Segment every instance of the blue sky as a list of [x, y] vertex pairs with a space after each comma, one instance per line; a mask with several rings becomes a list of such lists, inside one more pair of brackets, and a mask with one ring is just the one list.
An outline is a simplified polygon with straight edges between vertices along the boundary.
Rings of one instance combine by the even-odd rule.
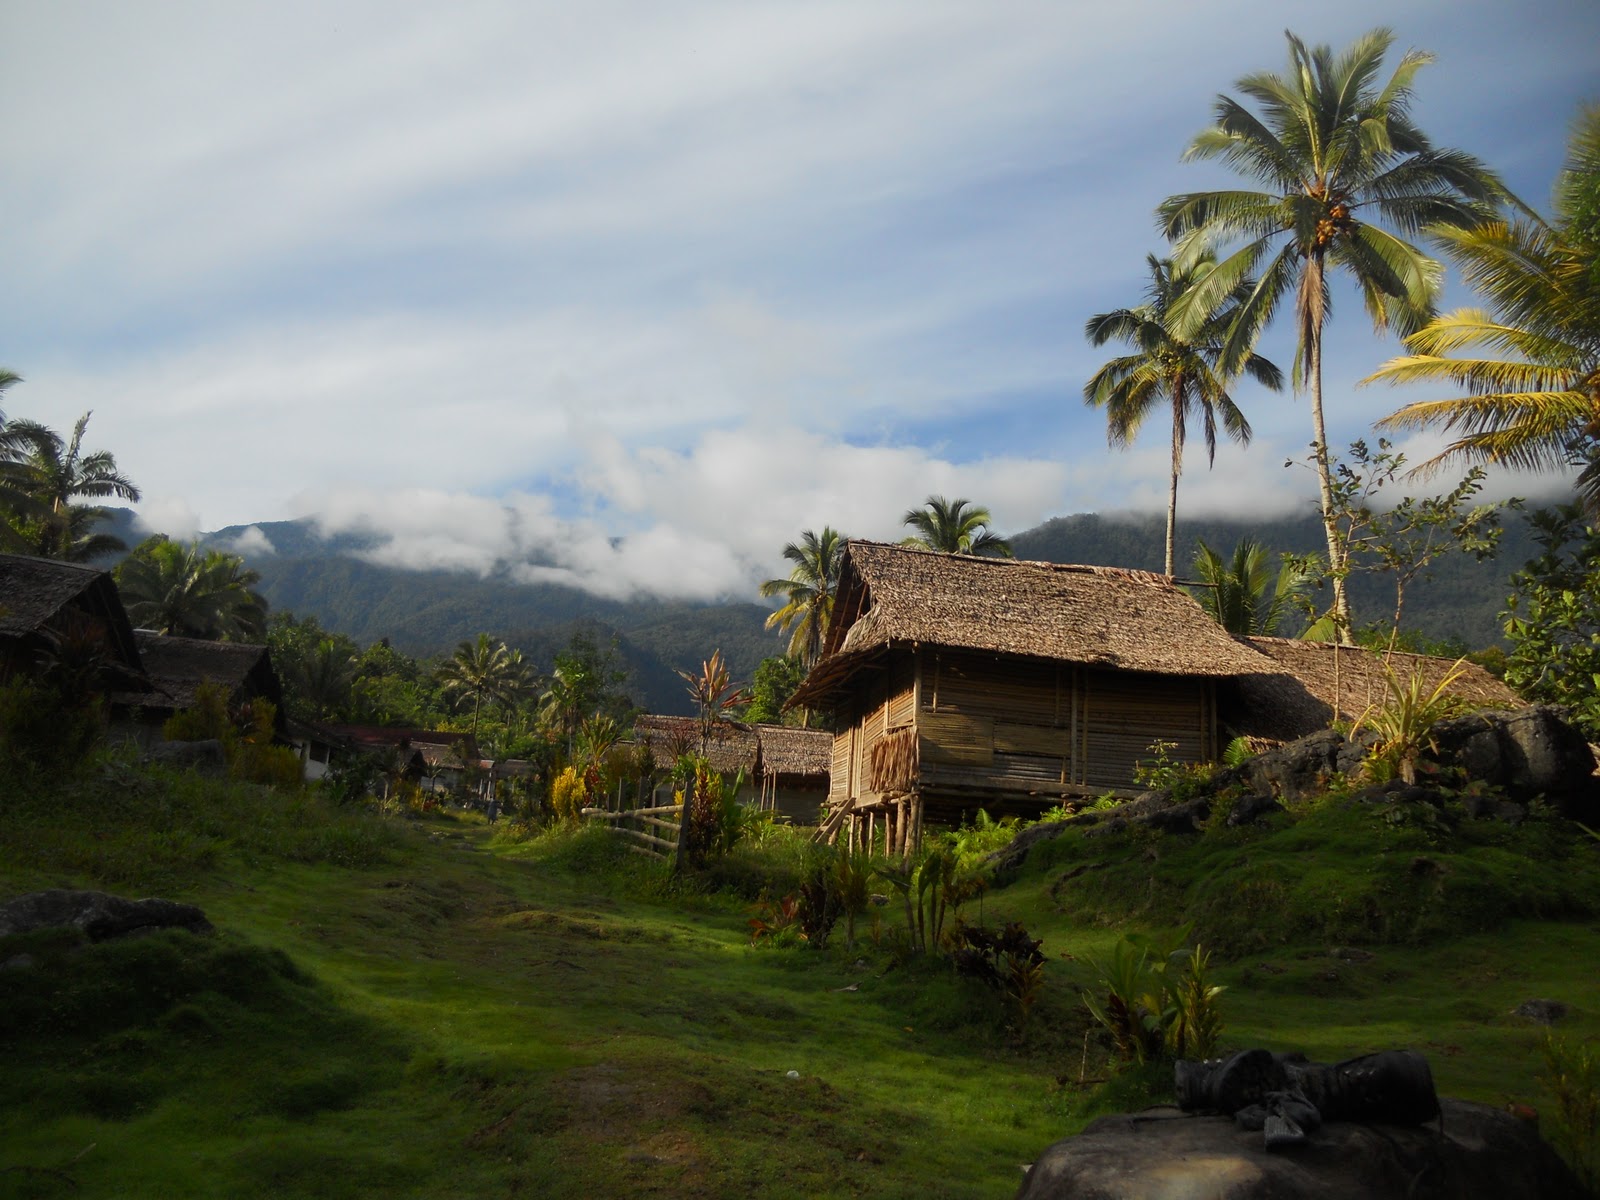
[[[1081, 383], [1106, 355], [1082, 341], [1088, 315], [1139, 301], [1160, 199], [1227, 181], [1217, 168], [1178, 161], [1218, 94], [1248, 71], [1283, 68], [1283, 29], [1335, 46], [1380, 23], [1439, 60], [1419, 76], [1416, 116], [1436, 141], [1476, 153], [1542, 207], [1578, 104], [1600, 99], [1600, 6], [1590, 0], [1304, 3], [748, 3], [161, 3], [15, 2], [0, 8], [0, 243], [9, 279], [0, 301], [0, 363], [25, 375], [7, 409], [64, 428], [91, 407], [90, 444], [108, 447], [144, 489], [146, 523], [176, 533], [299, 516], [391, 534], [388, 562], [479, 570], [540, 555], [527, 577], [564, 579], [606, 594], [747, 595], [799, 530], [828, 523], [860, 536], [895, 537], [900, 513], [934, 491], [986, 502], [1005, 531], [1067, 512], [1162, 507], [1166, 433], [1153, 425], [1130, 452], [1108, 451], [1102, 418], [1080, 402]], [[1279, 513], [1309, 502], [1309, 475], [1282, 467], [1310, 438], [1305, 402], [1239, 387], [1257, 442], [1187, 466], [1180, 512]], [[1337, 296], [1325, 384], [1337, 443], [1416, 394], [1352, 387], [1388, 355], [1353, 296]], [[1261, 349], [1288, 366], [1290, 335], [1276, 328]]]

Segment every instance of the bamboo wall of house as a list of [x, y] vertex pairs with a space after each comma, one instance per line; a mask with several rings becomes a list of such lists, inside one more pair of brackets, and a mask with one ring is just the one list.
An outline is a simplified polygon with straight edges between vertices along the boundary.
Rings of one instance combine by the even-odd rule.
[[849, 798], [857, 809], [906, 792], [951, 799], [999, 794], [1045, 798], [1137, 788], [1133, 770], [1158, 740], [1174, 744], [1174, 761], [1205, 761], [1217, 754], [1215, 682], [1208, 679], [1117, 671], [964, 651], [908, 648], [891, 651], [887, 667], [858, 692], [835, 740], [830, 799], [836, 806]]

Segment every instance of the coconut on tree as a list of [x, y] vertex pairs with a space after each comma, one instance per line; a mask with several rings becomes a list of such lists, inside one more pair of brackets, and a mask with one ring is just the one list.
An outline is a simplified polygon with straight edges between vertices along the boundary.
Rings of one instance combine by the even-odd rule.
[[[1255, 282], [1241, 279], [1196, 332], [1185, 337], [1176, 330], [1169, 316], [1175, 303], [1216, 269], [1216, 256], [1205, 250], [1182, 265], [1147, 255], [1150, 280], [1143, 305], [1094, 315], [1085, 325], [1085, 335], [1095, 347], [1117, 340], [1135, 351], [1111, 360], [1096, 372], [1082, 390], [1087, 404], [1106, 410], [1109, 444], [1125, 447], [1132, 443], [1145, 419], [1164, 407], [1171, 408], [1171, 461], [1165, 548], [1165, 575], [1174, 576], [1177, 495], [1189, 418], [1199, 416], [1209, 464], [1214, 465], [1218, 426], [1239, 445], [1249, 444], [1252, 428], [1228, 391], [1231, 378], [1220, 366], [1226, 334]], [[1281, 371], [1270, 361], [1253, 352], [1245, 357], [1240, 370], [1273, 391], [1282, 389]]]
[[1591, 513], [1600, 513], [1600, 248], [1600, 105], [1583, 108], [1573, 126], [1566, 162], [1555, 186], [1550, 221], [1527, 209], [1519, 217], [1441, 234], [1444, 251], [1489, 307], [1461, 309], [1436, 318], [1406, 340], [1409, 354], [1387, 362], [1365, 382], [1446, 384], [1467, 393], [1457, 398], [1414, 402], [1379, 422], [1380, 427], [1405, 429], [1436, 427], [1459, 436], [1419, 470], [1426, 472], [1453, 460], [1539, 471], [1577, 462], [1585, 466], [1578, 480], [1579, 493]]
[[1412, 335], [1430, 319], [1442, 280], [1442, 267], [1408, 239], [1426, 230], [1474, 228], [1491, 219], [1506, 194], [1498, 178], [1474, 156], [1434, 145], [1411, 117], [1414, 78], [1433, 56], [1408, 49], [1385, 80], [1381, 76], [1394, 34], [1380, 27], [1337, 54], [1327, 46], [1309, 47], [1290, 33], [1287, 72], [1250, 74], [1236, 83], [1246, 102], [1220, 95], [1214, 110], [1215, 123], [1195, 137], [1184, 157], [1220, 160], [1256, 186], [1252, 189], [1198, 192], [1171, 196], [1158, 210], [1162, 228], [1177, 244], [1178, 259], [1212, 246], [1233, 246], [1205, 279], [1172, 305], [1173, 326], [1191, 337], [1243, 279], [1256, 279], [1224, 341], [1221, 368], [1237, 372], [1290, 292], [1297, 339], [1296, 382], [1310, 394], [1316, 468], [1334, 592], [1334, 617], [1345, 640], [1349, 638], [1349, 609], [1344, 580], [1345, 552], [1336, 527], [1323, 391], [1323, 333], [1332, 312], [1331, 277], [1342, 273], [1356, 285], [1377, 331]]
[[963, 498], [949, 500], [940, 495], [930, 495], [921, 508], [908, 510], [903, 516], [902, 524], [917, 530], [916, 534], [903, 540], [901, 545], [916, 546], [940, 552], [1009, 558], [1014, 555], [1008, 540], [992, 530], [993, 519], [988, 509]]

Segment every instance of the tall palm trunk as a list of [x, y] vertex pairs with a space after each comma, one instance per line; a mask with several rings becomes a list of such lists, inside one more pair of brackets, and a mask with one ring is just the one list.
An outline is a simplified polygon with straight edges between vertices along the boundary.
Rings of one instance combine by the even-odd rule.
[[1323, 407], [1321, 346], [1325, 315], [1322, 303], [1325, 281], [1323, 255], [1319, 252], [1308, 257], [1302, 288], [1302, 304], [1315, 306], [1304, 322], [1306, 350], [1306, 372], [1310, 381], [1314, 440], [1313, 452], [1319, 487], [1321, 511], [1328, 551], [1328, 559], [1333, 591], [1332, 613], [1337, 629], [1337, 640], [1344, 645], [1353, 644], [1345, 574], [1346, 548], [1339, 534], [1334, 505], [1331, 464]]
[[1174, 576], [1175, 552], [1175, 529], [1178, 486], [1184, 441], [1184, 410], [1185, 380], [1181, 374], [1175, 382], [1172, 397], [1173, 419], [1170, 478], [1165, 541], [1165, 575], [1170, 578]]

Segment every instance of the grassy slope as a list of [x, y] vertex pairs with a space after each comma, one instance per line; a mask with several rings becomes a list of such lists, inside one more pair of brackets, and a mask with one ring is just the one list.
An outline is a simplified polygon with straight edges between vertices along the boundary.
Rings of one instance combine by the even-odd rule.
[[[37, 966], [0, 972], [0, 1006], [24, 1017], [0, 1037], [0, 1196], [512, 1196], [641, 1193], [669, 1196], [1010, 1196], [1020, 1164], [1082, 1121], [1097, 1099], [1072, 1084], [1105, 1068], [1092, 1044], [1086, 1063], [1077, 989], [1093, 979], [1083, 957], [1107, 952], [1122, 910], [1152, 919], [1165, 885], [1218, 868], [1306, 853], [1265, 839], [1063, 844], [983, 902], [985, 920], [1023, 919], [1051, 952], [1049, 995], [1019, 1043], [990, 996], [934, 967], [889, 970], [883, 955], [749, 947], [740, 903], [706, 895], [668, 898], [649, 875], [619, 887], [593, 838], [500, 844], [471, 817], [382, 824], [247, 790], [122, 776], [93, 780], [67, 801], [13, 796], [0, 812], [0, 897], [42, 886], [97, 883], [133, 896], [157, 892], [202, 903], [222, 933], [209, 941], [174, 935], [94, 948], [38, 938], [25, 947]], [[1591, 977], [1598, 938], [1590, 920], [1517, 921], [1490, 933], [1445, 930], [1407, 946], [1367, 938], [1373, 959], [1358, 964], [1329, 958], [1327, 944], [1241, 945], [1225, 970], [1231, 1043], [1300, 1048], [1326, 1058], [1393, 1044], [1428, 1049], [1443, 1091], [1493, 1102], [1534, 1095], [1538, 1033], [1508, 1010], [1535, 995], [1573, 1003], [1571, 1033], [1600, 1033]], [[1596, 857], [1585, 846], [1562, 869], [1588, 877]], [[1108, 866], [1071, 874], [1088, 854]]]

